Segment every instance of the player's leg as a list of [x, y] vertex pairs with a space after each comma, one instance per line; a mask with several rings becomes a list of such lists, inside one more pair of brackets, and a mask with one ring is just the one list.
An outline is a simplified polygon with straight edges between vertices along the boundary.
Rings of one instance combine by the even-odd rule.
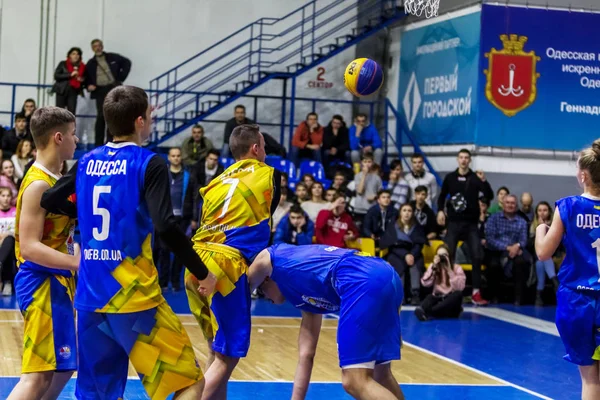
[[582, 398], [586, 400], [600, 398], [600, 387], [598, 365], [598, 361], [593, 359], [597, 347], [600, 343], [600, 337], [595, 333], [598, 322], [598, 314], [596, 308], [596, 299], [579, 292], [574, 291], [562, 286], [557, 293], [556, 325], [566, 350], [565, 359], [579, 366], [582, 382]]
[[251, 300], [247, 277], [244, 273], [235, 284], [235, 288], [225, 296], [218, 292], [214, 294], [211, 300], [211, 309], [214, 316], [217, 328], [212, 348], [215, 352], [216, 356], [214, 361], [206, 372], [206, 383], [203, 400], [226, 398], [227, 383], [240, 358], [246, 356], [250, 342], [251, 319], [250, 314]]
[[342, 371], [342, 386], [346, 392], [356, 399], [363, 400], [397, 400], [398, 398], [389, 390], [375, 380], [373, 374], [373, 369], [369, 368], [352, 368], [344, 368]]
[[109, 314], [91, 312], [79, 310], [77, 321], [77, 337], [79, 345], [79, 362], [78, 375], [76, 383], [76, 397], [79, 399], [122, 398], [125, 390], [127, 379], [129, 361], [127, 353], [116, 340], [116, 335], [109, 325], [108, 318]]
[[[23, 399], [42, 398], [51, 386], [55, 370], [74, 371], [77, 367], [77, 358], [72, 300], [72, 280], [64, 277], [54, 277], [50, 275], [24, 270], [20, 270], [15, 279], [15, 286], [18, 302], [24, 317], [24, 343], [21, 379], [10, 394], [9, 399]], [[57, 386], [61, 381], [57, 379], [57, 383], [53, 388], [53, 393], [59, 392], [63, 389]]]
[[581, 377], [582, 383], [582, 400], [593, 400], [600, 399], [600, 378], [599, 371], [598, 362], [595, 362], [592, 366], [580, 366], [579, 369]]
[[108, 316], [110, 326], [124, 349], [129, 351], [129, 358], [139, 375], [145, 390], [151, 398], [162, 399], [174, 393], [178, 399], [200, 398], [203, 387], [203, 376], [197, 360], [190, 340], [179, 319], [166, 302], [162, 302], [158, 307], [145, 311], [127, 314], [113, 314]]
[[208, 351], [205, 370], [206, 372], [216, 357], [212, 348], [215, 332], [215, 328], [213, 328], [213, 322], [214, 318], [210, 309], [210, 299], [199, 294], [198, 289], [198, 283], [187, 269], [184, 272], [184, 281], [186, 294], [191, 312], [200, 327], [205, 339], [207, 342]]
[[391, 362], [388, 362], [376, 365], [374, 369], [374, 379], [380, 384], [390, 391], [397, 398], [395, 399], [404, 400], [404, 396], [398, 382], [394, 376], [391, 369]]
[[63, 390], [65, 386], [71, 378], [74, 372], [75, 371], [68, 371], [64, 372], [54, 372], [51, 383], [46, 391], [44, 395], [41, 399], [44, 400], [53, 400], [57, 399]]
[[215, 359], [215, 353], [212, 346], [213, 346], [213, 339], [207, 339], [207, 358], [205, 366], [205, 370], [207, 371], [214, 361]]

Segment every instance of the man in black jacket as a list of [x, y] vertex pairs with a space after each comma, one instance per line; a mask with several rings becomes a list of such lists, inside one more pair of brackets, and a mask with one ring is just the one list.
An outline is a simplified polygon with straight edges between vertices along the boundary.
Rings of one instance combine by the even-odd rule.
[[201, 199], [199, 190], [209, 184], [216, 177], [223, 173], [225, 167], [219, 161], [219, 152], [214, 149], [210, 149], [205, 159], [199, 161], [190, 169], [190, 182], [187, 189], [184, 201], [183, 212], [183, 218], [187, 220], [191, 221], [191, 228], [193, 232], [198, 228], [198, 224], [200, 217], [200, 205]]
[[[105, 135], [106, 125], [103, 112], [103, 104], [107, 94], [115, 87], [120, 85], [125, 81], [129, 74], [131, 67], [131, 60], [116, 53], [108, 53], [104, 52], [103, 43], [100, 39], [95, 39], [90, 43], [95, 56], [88, 61], [85, 72], [85, 84], [91, 95], [91, 98], [96, 100], [96, 104], [97, 114], [95, 126], [95, 147], [105, 144]], [[109, 131], [107, 141], [112, 141], [112, 136]]]
[[494, 194], [490, 185], [486, 180], [483, 171], [473, 172], [469, 167], [471, 160], [471, 152], [466, 149], [461, 149], [458, 154], [458, 169], [450, 173], [445, 177], [438, 200], [438, 224], [443, 226], [446, 222], [446, 212], [448, 217], [447, 232], [445, 241], [451, 252], [451, 260], [455, 256], [457, 244], [460, 239], [465, 239], [472, 258], [472, 275], [473, 289], [472, 302], [477, 305], [486, 305], [488, 302], [482, 298], [479, 290], [481, 285], [481, 266], [483, 258], [483, 253], [478, 232], [478, 221], [480, 213], [479, 204], [479, 193], [491, 200]]
[[227, 121], [225, 127], [224, 131], [223, 144], [221, 151], [221, 157], [230, 157], [229, 143], [229, 139], [234, 128], [240, 125], [247, 124], [252, 124], [256, 123], [253, 120], [246, 118], [246, 110], [244, 105], [239, 104], [234, 107], [234, 117]]
[[380, 190], [377, 194], [377, 203], [370, 208], [365, 216], [362, 227], [363, 235], [378, 241], [385, 231], [387, 226], [395, 224], [398, 217], [398, 212], [392, 203], [391, 198], [391, 194], [389, 190]]

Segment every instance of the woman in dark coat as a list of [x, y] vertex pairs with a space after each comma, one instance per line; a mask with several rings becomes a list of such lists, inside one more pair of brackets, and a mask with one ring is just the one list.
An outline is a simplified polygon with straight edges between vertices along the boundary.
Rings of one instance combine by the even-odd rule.
[[415, 220], [413, 207], [409, 204], [405, 204], [401, 206], [398, 219], [395, 224], [389, 224], [380, 240], [380, 248], [385, 249], [390, 249], [386, 260], [394, 267], [404, 283], [405, 274], [408, 270], [410, 276], [411, 298], [411, 305], [420, 305], [420, 280], [424, 270], [424, 261], [422, 253], [422, 249], [427, 240], [424, 230]]
[[82, 51], [79, 47], [74, 47], [69, 50], [66, 60], [60, 62], [56, 68], [54, 75], [55, 83], [53, 87], [53, 91], [56, 95], [56, 107], [65, 108], [75, 115], [77, 104], [77, 97], [83, 94], [83, 84], [85, 69], [85, 65], [82, 60]]

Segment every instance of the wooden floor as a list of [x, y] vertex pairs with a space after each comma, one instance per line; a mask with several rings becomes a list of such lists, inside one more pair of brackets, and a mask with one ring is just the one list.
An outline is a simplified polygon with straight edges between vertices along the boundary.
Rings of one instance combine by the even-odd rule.
[[[300, 318], [253, 317], [252, 341], [248, 357], [242, 360], [234, 372], [231, 380], [256, 381], [292, 381], [297, 361], [297, 338]], [[407, 344], [402, 348], [402, 360], [393, 363], [394, 374], [400, 383], [410, 383], [486, 385], [497, 385], [498, 381], [415, 348]], [[0, 310], [0, 376], [19, 376], [22, 350], [22, 318], [18, 310]], [[336, 338], [337, 319], [325, 319], [319, 342], [312, 379], [313, 381], [340, 382], [340, 370], [338, 366]], [[198, 358], [203, 365], [207, 355], [206, 346], [199, 328], [191, 315], [179, 315], [192, 340]], [[135, 371], [130, 367], [130, 376], [136, 376]]]

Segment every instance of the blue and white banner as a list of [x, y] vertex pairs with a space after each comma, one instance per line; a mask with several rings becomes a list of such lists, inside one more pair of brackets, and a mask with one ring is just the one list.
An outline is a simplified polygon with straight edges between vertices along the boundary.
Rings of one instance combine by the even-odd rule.
[[600, 122], [600, 14], [516, 7], [484, 5], [482, 9], [480, 72], [478, 115], [478, 126], [475, 143], [481, 145], [560, 150], [579, 150], [600, 136], [598, 128]]
[[401, 129], [410, 132], [420, 144], [441, 144], [474, 143], [477, 115], [477, 86], [479, 71], [480, 31], [480, 11], [474, 11], [473, 13], [418, 28], [409, 28], [402, 34], [401, 43], [400, 72], [400, 82], [398, 103], [399, 113], [405, 117], [401, 119]]

